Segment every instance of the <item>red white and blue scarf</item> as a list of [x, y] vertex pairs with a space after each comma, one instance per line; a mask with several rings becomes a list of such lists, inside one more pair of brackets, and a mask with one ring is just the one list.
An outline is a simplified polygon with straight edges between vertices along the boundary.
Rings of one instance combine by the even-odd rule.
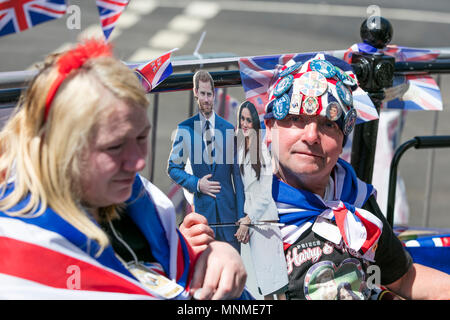
[[[362, 208], [371, 195], [375, 194], [375, 190], [372, 185], [365, 183], [356, 177], [356, 174], [350, 164], [339, 158], [332, 174], [334, 186], [333, 201], [328, 201], [313, 193], [303, 190], [299, 190], [286, 184], [274, 176], [272, 193], [277, 206], [281, 223], [286, 224], [281, 229], [285, 249], [295, 242], [303, 233], [320, 220], [334, 221], [339, 229], [339, 238], [343, 240], [347, 247], [361, 254], [363, 258], [373, 262], [378, 240], [382, 231], [382, 223], [380, 219], [368, 211]], [[337, 238], [330, 234], [328, 240], [335, 242]], [[324, 219], [317, 219], [319, 217]]]
[[[106, 247], [100, 256], [96, 256], [99, 247], [97, 243], [89, 239], [57, 214], [50, 207], [42, 215], [35, 217], [12, 217], [0, 211], [0, 297], [6, 299], [162, 299], [159, 294], [144, 286], [132, 275], [116, 257], [111, 246]], [[194, 261], [191, 250], [177, 229], [172, 204], [162, 192], [149, 182], [137, 176], [134, 183], [132, 196], [127, 203], [127, 212], [146, 237], [156, 261], [155, 268], [168, 277], [184, 287], [185, 291], [175, 298], [186, 299]], [[74, 286], [74, 276], [79, 276], [79, 286]], [[10, 193], [14, 186], [11, 184], [5, 195]], [[29, 200], [26, 199], [17, 205], [18, 208]]]

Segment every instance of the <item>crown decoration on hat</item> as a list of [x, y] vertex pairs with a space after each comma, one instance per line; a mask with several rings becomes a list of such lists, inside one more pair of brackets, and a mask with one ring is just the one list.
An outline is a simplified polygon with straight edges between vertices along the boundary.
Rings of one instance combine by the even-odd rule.
[[303, 62], [298, 62], [291, 60], [281, 68], [278, 79], [275, 83], [272, 90], [269, 95], [269, 102], [266, 107], [266, 114], [265, 118], [274, 118], [278, 120], [284, 119], [289, 114], [293, 114], [322, 115], [333, 121], [338, 121], [340, 127], [345, 135], [350, 134], [356, 123], [358, 114], [353, 106], [353, 91], [359, 88], [355, 75], [351, 72], [345, 72], [338, 66], [329, 61], [324, 54], [318, 54], [313, 58]]

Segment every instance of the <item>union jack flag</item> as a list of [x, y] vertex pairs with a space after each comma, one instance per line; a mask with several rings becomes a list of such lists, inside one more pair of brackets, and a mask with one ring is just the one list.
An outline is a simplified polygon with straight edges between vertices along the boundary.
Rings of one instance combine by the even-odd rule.
[[114, 28], [118, 20], [122, 13], [125, 9], [129, 2], [129, 0], [96, 0], [96, 4], [99, 12], [101, 25], [106, 41], [108, 39]]
[[[395, 75], [393, 87], [385, 89], [386, 97], [383, 102], [383, 108], [392, 109], [417, 110], [426, 110], [439, 111], [443, 109], [442, 99], [439, 87], [436, 82], [431, 76], [424, 74], [408, 74], [404, 75]], [[344, 55], [344, 59], [350, 63], [353, 52], [360, 52], [371, 53], [380, 52], [395, 57], [396, 62], [429, 61], [435, 60], [441, 53], [437, 50], [404, 47], [395, 45], [389, 45], [385, 48], [379, 50], [364, 43], [359, 43], [351, 46]]]
[[153, 90], [157, 86], [173, 72], [171, 61], [171, 54], [178, 49], [174, 49], [170, 51], [155, 59], [136, 67], [135, 70], [141, 78], [141, 83], [148, 93]]
[[0, 37], [8, 34], [21, 32], [44, 22], [62, 17], [66, 12], [67, 7], [65, 1], [66, 0], [0, 0]]

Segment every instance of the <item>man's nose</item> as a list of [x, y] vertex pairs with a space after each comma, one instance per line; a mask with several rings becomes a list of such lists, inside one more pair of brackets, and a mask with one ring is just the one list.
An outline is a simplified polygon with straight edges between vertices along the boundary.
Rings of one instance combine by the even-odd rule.
[[318, 126], [316, 122], [309, 122], [309, 123], [305, 125], [304, 129], [303, 140], [309, 144], [314, 144], [319, 142], [319, 135]]

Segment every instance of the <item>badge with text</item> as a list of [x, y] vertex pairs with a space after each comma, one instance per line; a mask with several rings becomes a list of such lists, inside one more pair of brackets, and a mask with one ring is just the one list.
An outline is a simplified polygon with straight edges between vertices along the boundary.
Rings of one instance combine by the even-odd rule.
[[289, 90], [293, 82], [294, 78], [294, 76], [290, 74], [285, 77], [281, 79], [275, 87], [273, 93], [274, 96], [278, 97], [282, 95]]
[[303, 64], [302, 62], [298, 62], [293, 65], [289, 67], [288, 67], [282, 71], [281, 71], [279, 75], [280, 77], [284, 77], [292, 73], [293, 73], [301, 68]]
[[138, 279], [141, 284], [155, 292], [161, 296], [167, 299], [172, 299], [180, 294], [185, 290], [182, 286], [162, 275], [141, 264], [132, 263], [128, 265], [128, 270]]
[[290, 108], [289, 110], [289, 114], [293, 114], [296, 115], [300, 114], [300, 109], [303, 95], [299, 93], [295, 93], [293, 95], [292, 93]]
[[336, 84], [336, 90], [339, 97], [344, 104], [348, 106], [352, 106], [353, 102], [353, 97], [351, 91], [345, 86], [343, 82], [339, 81]]
[[346, 135], [350, 134], [354, 127], [356, 123], [357, 117], [357, 113], [355, 109], [353, 108], [351, 108], [347, 113], [344, 118], [344, 126], [343, 131], [344, 135]]
[[311, 69], [315, 71], [319, 72], [325, 76], [327, 78], [331, 78], [336, 74], [336, 70], [333, 65], [329, 62], [325, 60], [316, 59], [316, 60], [311, 61], [310, 66]]
[[288, 95], [287, 94], [283, 94], [283, 95], [275, 100], [273, 104], [273, 115], [275, 119], [280, 120], [285, 118], [289, 111], [290, 105], [290, 99]]

